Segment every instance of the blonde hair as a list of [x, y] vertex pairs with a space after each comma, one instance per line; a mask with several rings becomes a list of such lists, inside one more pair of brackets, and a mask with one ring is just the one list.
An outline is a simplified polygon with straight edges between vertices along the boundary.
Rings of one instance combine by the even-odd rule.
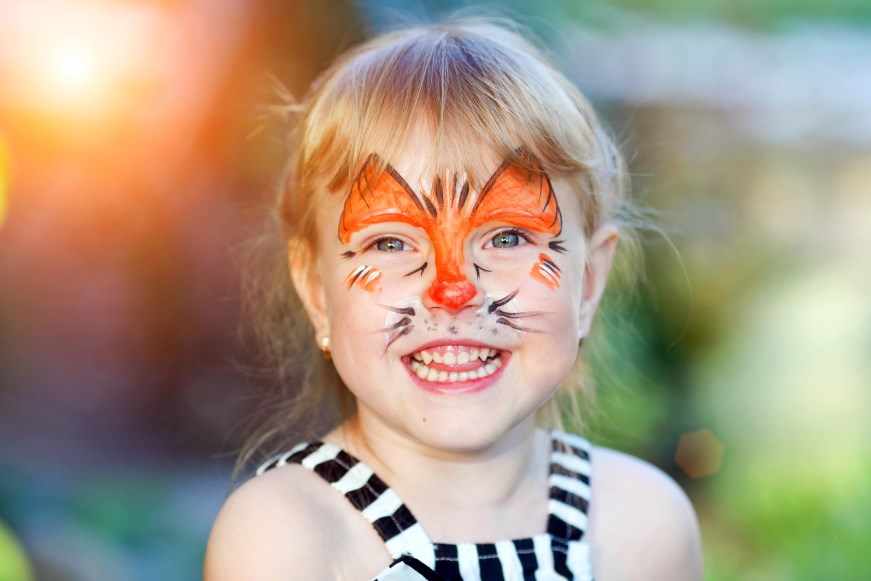
[[[516, 159], [519, 146], [553, 178], [566, 179], [581, 202], [586, 237], [605, 221], [622, 224], [627, 209], [625, 192], [626, 174], [621, 154], [599, 123], [587, 99], [508, 22], [474, 19], [417, 27], [385, 34], [344, 53], [317, 79], [304, 103], [286, 109], [298, 119], [290, 138], [290, 156], [277, 207], [284, 240], [291, 243], [293, 258], [310, 265], [317, 253], [315, 207], [321, 201], [346, 193], [365, 160], [375, 151], [384, 161], [398, 158], [411, 139], [430, 138], [432, 155], [427, 161], [433, 170], [448, 168], [467, 176], [472, 187], [480, 186], [493, 169], [480, 154], [485, 149], [499, 159]], [[240, 467], [258, 451], [268, 455], [286, 446], [289, 432], [309, 438], [350, 414], [354, 404], [331, 364], [312, 365], [323, 361], [315, 345], [312, 329], [289, 282], [286, 243], [274, 245], [280, 260], [274, 263], [265, 283], [255, 285], [257, 293], [251, 305], [265, 355], [277, 365], [279, 386], [265, 422], [258, 425], [239, 458]], [[560, 392], [576, 411], [585, 373], [581, 357]], [[560, 425], [557, 403], [539, 417], [545, 424]]]

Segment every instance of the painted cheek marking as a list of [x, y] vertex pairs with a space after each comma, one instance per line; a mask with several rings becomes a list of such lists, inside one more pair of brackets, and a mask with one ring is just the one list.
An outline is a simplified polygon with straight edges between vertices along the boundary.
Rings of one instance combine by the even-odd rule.
[[553, 240], [548, 243], [549, 248], [554, 251], [561, 253], [565, 253], [567, 249], [563, 246], [565, 242], [564, 240]]
[[428, 262], [425, 261], [422, 266], [402, 276], [404, 277], [408, 277], [415, 274], [420, 273], [421, 275], [422, 276], [428, 265]]
[[561, 277], [561, 271], [551, 258], [545, 254], [540, 253], [538, 262], [534, 264], [530, 272], [530, 276], [535, 280], [547, 286], [552, 289], [558, 288], [560, 284], [559, 281]]
[[482, 267], [477, 264], [473, 263], [474, 269], [475, 267], [476, 275], [477, 279], [480, 280], [481, 272], [492, 272], [492, 271]]
[[361, 265], [351, 272], [345, 280], [346, 287], [350, 290], [355, 285], [369, 292], [374, 292], [377, 280], [382, 276], [380, 271], [368, 265]]

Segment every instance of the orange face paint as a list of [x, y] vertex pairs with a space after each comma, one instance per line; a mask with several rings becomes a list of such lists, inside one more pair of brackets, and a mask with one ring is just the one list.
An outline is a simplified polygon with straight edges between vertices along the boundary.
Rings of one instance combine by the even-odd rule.
[[561, 271], [551, 258], [545, 254], [541, 253], [538, 261], [532, 268], [529, 275], [535, 280], [544, 284], [550, 288], [554, 289], [559, 287], [559, 281], [561, 277]]
[[[550, 180], [537, 163], [532, 163], [532, 171], [506, 161], [495, 172], [479, 192], [471, 192], [468, 183], [461, 184], [455, 179], [446, 183], [437, 177], [431, 191], [418, 195], [389, 163], [382, 171], [378, 157], [372, 154], [352, 187], [339, 222], [339, 240], [346, 245], [353, 234], [369, 226], [389, 222], [405, 223], [424, 230], [434, 246], [436, 277], [427, 292], [432, 301], [451, 310], [459, 310], [478, 292], [465, 273], [464, 245], [470, 232], [488, 223], [506, 223], [534, 232], [557, 236], [561, 231], [561, 214]], [[521, 151], [520, 158], [529, 161]]]
[[374, 292], [377, 282], [381, 275], [380, 271], [367, 265], [360, 265], [355, 269], [346, 277], [345, 282], [348, 289], [357, 286], [369, 292]]

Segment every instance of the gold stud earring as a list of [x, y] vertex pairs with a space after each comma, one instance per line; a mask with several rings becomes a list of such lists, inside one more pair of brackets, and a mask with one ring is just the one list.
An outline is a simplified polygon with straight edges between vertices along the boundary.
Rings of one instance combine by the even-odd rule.
[[319, 348], [322, 350], [324, 358], [327, 360], [331, 359], [330, 339], [329, 336], [325, 336], [319, 339]]

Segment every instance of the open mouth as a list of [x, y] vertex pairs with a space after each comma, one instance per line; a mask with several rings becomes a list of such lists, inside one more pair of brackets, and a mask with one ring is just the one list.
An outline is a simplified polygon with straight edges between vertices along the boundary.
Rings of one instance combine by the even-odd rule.
[[506, 352], [490, 347], [462, 345], [441, 345], [422, 349], [409, 355], [407, 362], [412, 372], [420, 379], [431, 382], [450, 383], [474, 380], [484, 378], [493, 374], [503, 365]]

